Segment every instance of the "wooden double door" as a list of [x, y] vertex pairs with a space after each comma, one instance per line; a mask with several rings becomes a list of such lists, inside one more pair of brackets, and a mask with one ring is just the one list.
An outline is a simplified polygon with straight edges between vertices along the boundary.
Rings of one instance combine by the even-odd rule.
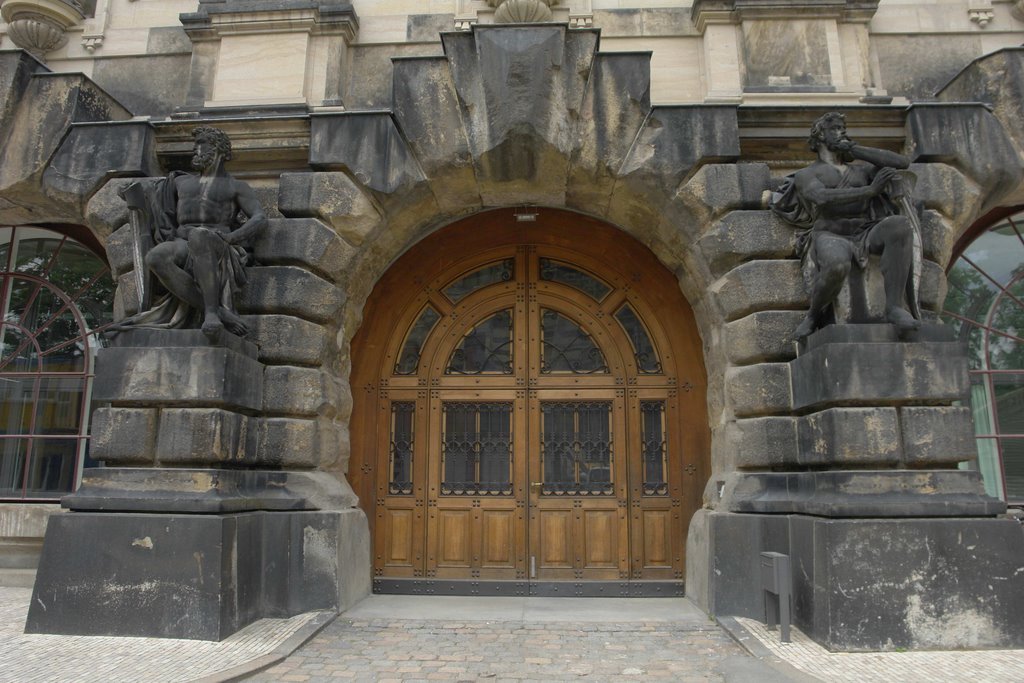
[[683, 575], [686, 524], [699, 503], [706, 457], [707, 433], [699, 355], [684, 362], [672, 329], [686, 327], [688, 308], [675, 287], [662, 294], [653, 285], [666, 286], [623, 255], [587, 253], [535, 229], [508, 235], [498, 247], [451, 239], [460, 250], [454, 259], [441, 239], [439, 258], [402, 259], [411, 266], [405, 277], [385, 278], [374, 293], [373, 316], [355, 343], [354, 362], [363, 354], [380, 361], [352, 374], [364, 380], [353, 419], [353, 444], [365, 458], [354, 481], [373, 520], [374, 571], [379, 585], [402, 586], [402, 580], [449, 582], [562, 582], [680, 581]]

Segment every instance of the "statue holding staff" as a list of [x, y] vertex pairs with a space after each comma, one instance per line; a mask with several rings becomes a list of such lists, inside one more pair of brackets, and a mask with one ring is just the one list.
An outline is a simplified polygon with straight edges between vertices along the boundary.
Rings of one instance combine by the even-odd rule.
[[[122, 192], [129, 206], [135, 241], [134, 250], [136, 285], [139, 290], [140, 312], [114, 325], [111, 330], [117, 331], [139, 327], [169, 329], [198, 327], [209, 337], [215, 336], [223, 329], [243, 337], [247, 332], [247, 327], [235, 310], [233, 296], [246, 281], [245, 266], [249, 258], [246, 249], [268, 221], [252, 189], [226, 172], [223, 164], [232, 157], [230, 140], [222, 130], [201, 126], [192, 131], [195, 139], [192, 166], [199, 174], [176, 172], [148, 187], [136, 182]], [[151, 296], [150, 273], [166, 288], [166, 294], [149, 306]]]

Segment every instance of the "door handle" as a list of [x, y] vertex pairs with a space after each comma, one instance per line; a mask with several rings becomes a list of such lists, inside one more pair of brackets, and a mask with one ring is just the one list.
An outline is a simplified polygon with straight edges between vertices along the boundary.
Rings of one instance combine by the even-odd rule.
[[543, 482], [531, 482], [530, 484], [531, 492], [536, 494], [540, 494], [542, 492]]

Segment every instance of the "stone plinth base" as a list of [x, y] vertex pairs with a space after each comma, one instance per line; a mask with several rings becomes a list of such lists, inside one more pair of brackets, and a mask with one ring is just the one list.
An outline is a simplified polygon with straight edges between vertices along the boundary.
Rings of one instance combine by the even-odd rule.
[[767, 515], [724, 513], [703, 510], [694, 515], [688, 539], [687, 595], [711, 614], [765, 619], [760, 583], [759, 552], [778, 551], [791, 556], [793, 580], [793, 622], [826, 648], [845, 651], [911, 649], [1007, 648], [1024, 647], [1024, 534], [1017, 520], [993, 518], [901, 519], [828, 519], [799, 515]]
[[839, 471], [778, 473], [734, 473], [727, 479], [722, 499], [728, 510], [743, 513], [791, 513], [830, 517], [959, 517], [992, 516], [1006, 512], [1006, 503], [986, 495], [979, 472], [963, 470], [875, 470], [853, 471]]
[[358, 508], [339, 511], [260, 511], [212, 515], [73, 512], [50, 519], [25, 629], [27, 633], [160, 637], [218, 641], [262, 617], [289, 617], [306, 611], [346, 609], [370, 592], [369, 538], [366, 517]]

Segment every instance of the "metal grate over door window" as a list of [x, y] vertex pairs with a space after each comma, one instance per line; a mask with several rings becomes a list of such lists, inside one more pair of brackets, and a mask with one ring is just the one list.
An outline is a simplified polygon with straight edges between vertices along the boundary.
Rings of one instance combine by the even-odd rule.
[[512, 416], [513, 406], [511, 402], [443, 402], [442, 476], [441, 495], [486, 495], [501, 496], [512, 495]]
[[411, 495], [413, 491], [414, 426], [415, 422], [415, 402], [392, 402], [391, 407], [391, 427], [389, 487], [388, 493], [392, 495]]
[[541, 402], [543, 493], [547, 495], [613, 495], [611, 402], [595, 401], [591, 402]]

